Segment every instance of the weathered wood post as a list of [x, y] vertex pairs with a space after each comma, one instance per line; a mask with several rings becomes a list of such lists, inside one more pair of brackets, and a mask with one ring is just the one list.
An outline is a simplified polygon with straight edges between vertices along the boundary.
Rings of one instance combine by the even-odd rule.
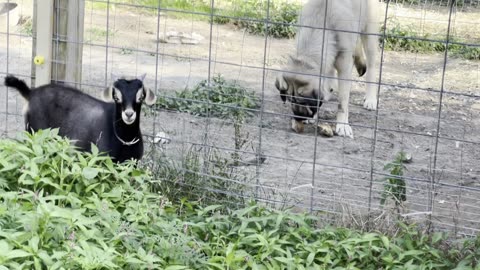
[[[40, 1], [35, 1], [34, 14], [34, 33], [36, 33], [34, 40], [33, 53], [34, 59], [39, 60], [34, 63], [35, 82], [33, 85], [39, 86], [53, 81], [70, 85], [76, 87], [81, 83], [82, 71], [83, 38], [84, 20], [84, 1], [78, 0], [44, 0]], [[43, 57], [43, 63], [40, 63]]]

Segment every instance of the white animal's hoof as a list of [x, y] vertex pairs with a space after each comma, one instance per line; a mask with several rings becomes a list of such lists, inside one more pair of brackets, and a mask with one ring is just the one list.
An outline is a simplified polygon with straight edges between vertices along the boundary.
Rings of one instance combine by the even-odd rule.
[[160, 132], [158, 133], [157, 133], [153, 140], [153, 143], [156, 144], [168, 144], [172, 141], [171, 140], [164, 132]]
[[364, 104], [363, 106], [365, 109], [373, 111], [377, 109], [377, 100], [374, 98], [366, 98], [364, 102]]
[[353, 132], [351, 126], [347, 124], [337, 124], [335, 133], [339, 136], [344, 137], [349, 137], [353, 139]]

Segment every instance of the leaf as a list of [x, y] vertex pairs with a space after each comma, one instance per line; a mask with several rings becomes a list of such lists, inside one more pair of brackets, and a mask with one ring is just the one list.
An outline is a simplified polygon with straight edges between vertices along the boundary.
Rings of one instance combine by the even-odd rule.
[[201, 211], [198, 212], [198, 215], [201, 216], [205, 215], [206, 213], [216, 211], [214, 210], [218, 209], [222, 207], [222, 205], [209, 205], [211, 206], [206, 207]]
[[23, 250], [15, 249], [17, 250], [12, 250], [8, 252], [4, 255], [3, 256], [9, 259], [12, 259], [26, 257], [31, 256], [31, 254]]
[[294, 261], [293, 258], [276, 257], [275, 257], [273, 258], [278, 261], [287, 265], [290, 264]]
[[315, 258], [315, 255], [317, 255], [313, 252], [311, 252], [308, 256], [307, 258], [306, 265], [309, 266], [312, 264]]
[[99, 150], [97, 146], [93, 143], [91, 143], [91, 151], [93, 156], [97, 156], [99, 154]]
[[98, 174], [99, 173], [98, 169], [93, 168], [89, 167], [87, 167], [83, 169], [82, 174], [86, 179], [91, 180], [95, 178]]
[[432, 244], [436, 244], [437, 243], [441, 240], [443, 239], [443, 234], [440, 232], [435, 232], [432, 237]]
[[167, 270], [178, 270], [187, 269], [187, 267], [186, 266], [176, 265], [171, 265], [173, 266], [169, 266], [164, 269]]
[[39, 238], [38, 236], [36, 236], [32, 237], [29, 241], [29, 245], [36, 254], [38, 250]]
[[380, 238], [383, 244], [386, 249], [389, 249], [390, 243], [389, 239], [387, 239], [389, 238], [385, 236], [381, 236]]

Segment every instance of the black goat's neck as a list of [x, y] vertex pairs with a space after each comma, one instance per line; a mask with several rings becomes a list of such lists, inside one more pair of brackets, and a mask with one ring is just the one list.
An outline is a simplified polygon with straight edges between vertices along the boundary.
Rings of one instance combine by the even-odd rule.
[[116, 136], [121, 140], [128, 143], [133, 142], [139, 140], [143, 139], [142, 138], [140, 130], [140, 113], [137, 113], [136, 119], [134, 123], [127, 125], [123, 120], [121, 115], [121, 111], [115, 113], [114, 130]]

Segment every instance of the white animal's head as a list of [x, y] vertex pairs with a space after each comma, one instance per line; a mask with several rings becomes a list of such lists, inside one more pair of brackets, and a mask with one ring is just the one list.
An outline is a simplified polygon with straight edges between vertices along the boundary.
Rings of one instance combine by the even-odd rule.
[[[276, 77], [275, 85], [280, 94], [281, 100], [285, 103], [288, 99], [292, 104], [292, 110], [294, 115], [304, 117], [312, 117], [316, 112], [317, 107], [322, 104], [322, 101], [328, 101], [336, 88], [337, 90], [337, 80], [331, 77], [334, 76], [320, 76], [320, 68], [311, 59], [307, 59], [303, 57], [298, 57], [290, 56], [287, 68], [288, 70]], [[323, 72], [323, 74], [335, 74], [331, 72]]]
[[121, 118], [125, 124], [130, 125], [136, 121], [140, 112], [142, 103], [144, 102], [148, 105], [153, 105], [156, 100], [156, 96], [152, 90], [145, 88], [143, 82], [146, 74], [142, 75], [137, 77], [120, 77], [118, 78], [112, 75], [113, 82], [112, 86], [106, 89], [103, 94], [105, 100], [111, 102], [111, 101], [115, 102], [117, 114], [121, 114]]

